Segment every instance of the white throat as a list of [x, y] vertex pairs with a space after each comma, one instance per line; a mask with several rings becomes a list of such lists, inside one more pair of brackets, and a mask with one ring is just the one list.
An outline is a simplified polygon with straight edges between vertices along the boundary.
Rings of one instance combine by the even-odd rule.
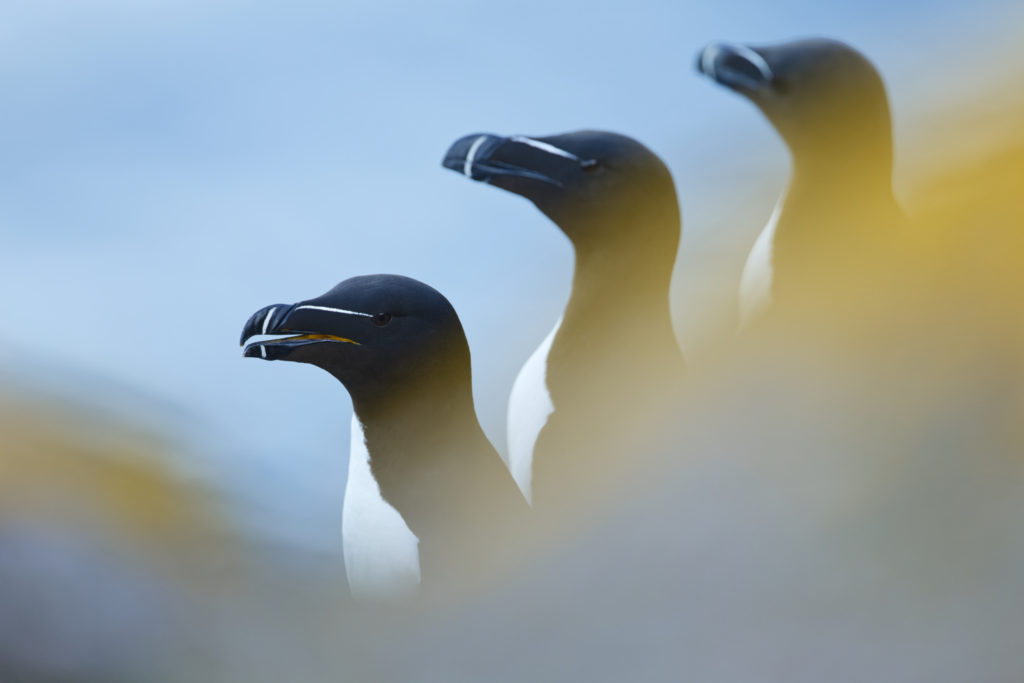
[[740, 329], [745, 328], [772, 304], [773, 256], [774, 239], [782, 208], [782, 201], [781, 197], [767, 223], [757, 238], [749, 254], [742, 273], [739, 296], [740, 302]]
[[370, 455], [366, 445], [362, 424], [354, 413], [352, 417], [348, 476], [343, 507], [342, 532], [344, 562], [350, 590], [354, 598], [374, 599], [400, 597], [415, 593], [420, 582], [418, 539], [409, 528], [399, 512], [382, 498], [379, 486], [370, 469]]
[[552, 344], [562, 321], [560, 317], [551, 331], [522, 367], [513, 385], [510, 395], [507, 422], [507, 435], [510, 472], [528, 502], [532, 503], [532, 464], [535, 445], [540, 433], [554, 409], [546, 381], [547, 363]]

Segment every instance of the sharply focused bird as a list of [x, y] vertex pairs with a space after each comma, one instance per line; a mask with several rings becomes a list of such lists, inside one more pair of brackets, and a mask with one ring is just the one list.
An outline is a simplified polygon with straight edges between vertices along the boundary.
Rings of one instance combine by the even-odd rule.
[[665, 164], [653, 152], [632, 138], [610, 132], [582, 131], [545, 137], [470, 135], [457, 140], [445, 154], [444, 167], [527, 198], [560, 228], [574, 246], [575, 262], [571, 293], [562, 316], [521, 370], [511, 392], [508, 413], [509, 466], [518, 484], [536, 506], [559, 505], [572, 495], [593, 495], [615, 481], [638, 459], [641, 434], [669, 404], [683, 379], [684, 363], [675, 338], [670, 313], [669, 288], [680, 236], [680, 216], [673, 180]]
[[348, 479], [343, 510], [344, 559], [351, 591], [355, 597], [382, 597], [415, 591], [422, 575], [425, 588], [462, 577], [473, 578], [500, 560], [510, 541], [508, 536], [522, 524], [529, 507], [479, 425], [473, 403], [469, 347], [457, 313], [444, 295], [417, 280], [395, 275], [373, 275], [348, 278], [322, 296], [297, 303], [266, 306], [255, 313], [244, 326], [242, 344], [257, 335], [291, 335], [247, 344], [244, 356], [307, 363], [323, 368], [346, 386], [354, 406]]
[[870, 299], [884, 289], [885, 275], [897, 261], [906, 218], [892, 191], [893, 149], [890, 111], [883, 81], [869, 60], [848, 45], [831, 39], [815, 38], [765, 46], [712, 43], [701, 51], [696, 62], [698, 71], [755, 103], [785, 141], [792, 157], [792, 173], [788, 186], [749, 254], [740, 284], [740, 321], [745, 327], [770, 308], [809, 306], [813, 316], [826, 307], [841, 309], [842, 304]]

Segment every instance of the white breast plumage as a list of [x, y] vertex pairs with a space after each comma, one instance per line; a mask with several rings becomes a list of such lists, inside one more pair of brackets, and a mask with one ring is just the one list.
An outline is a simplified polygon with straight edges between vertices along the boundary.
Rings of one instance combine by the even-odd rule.
[[399, 512], [382, 498], [379, 486], [372, 474], [362, 425], [357, 416], [353, 415], [351, 429], [351, 443], [348, 474], [344, 501], [342, 526], [344, 559], [349, 586], [354, 598], [385, 598], [407, 595], [415, 592], [420, 582], [420, 573], [417, 538], [408, 527]]
[[534, 448], [538, 437], [554, 408], [547, 386], [546, 380], [548, 356], [555, 336], [561, 324], [560, 318], [549, 334], [529, 358], [520, 371], [514, 383], [510, 396], [507, 423], [509, 466], [512, 475], [528, 502], [532, 502], [532, 464]]
[[773, 242], [781, 211], [781, 200], [776, 206], [768, 222], [759, 235], [749, 254], [743, 270], [740, 286], [740, 327], [744, 327], [772, 304], [773, 256]]

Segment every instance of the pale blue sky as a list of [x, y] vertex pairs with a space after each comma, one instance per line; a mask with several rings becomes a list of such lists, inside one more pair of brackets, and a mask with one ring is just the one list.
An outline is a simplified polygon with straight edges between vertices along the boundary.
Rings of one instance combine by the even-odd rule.
[[[440, 169], [440, 158], [451, 140], [474, 131], [547, 135], [580, 128], [605, 128], [633, 135], [661, 154], [674, 172], [683, 209], [685, 238], [674, 290], [677, 324], [683, 342], [701, 337], [699, 306], [728, 296], [747, 247], [785, 177], [785, 151], [752, 107], [695, 75], [692, 62], [701, 45], [716, 39], [767, 42], [814, 34], [842, 38], [868, 53], [881, 68], [892, 93], [898, 140], [928, 108], [968, 92], [999, 63], [993, 48], [1020, 22], [1022, 10], [1013, 3], [899, 2], [593, 2], [315, 2], [269, 3], [112, 0], [85, 2], [4, 3], [0, 13], [0, 275], [0, 374], [161, 423], [218, 482], [243, 491], [282, 519], [281, 530], [327, 539], [338, 533], [347, 448], [349, 399], [339, 384], [313, 367], [243, 360], [236, 339], [247, 316], [263, 305], [312, 297], [351, 275], [388, 271], [417, 277], [442, 290], [458, 308], [471, 342], [481, 420], [502, 449], [505, 398], [516, 370], [554, 321], [567, 293], [571, 262], [568, 244], [529, 203]], [[763, 186], [748, 197], [749, 225], [722, 225], [716, 218], [733, 185], [763, 177]]]

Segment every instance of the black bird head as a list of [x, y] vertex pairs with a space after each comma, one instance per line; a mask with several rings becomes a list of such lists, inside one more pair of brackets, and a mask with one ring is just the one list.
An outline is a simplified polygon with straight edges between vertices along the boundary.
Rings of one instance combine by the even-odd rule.
[[761, 109], [795, 154], [817, 150], [827, 152], [856, 150], [868, 146], [881, 146], [883, 152], [891, 147], [891, 122], [887, 98], [881, 77], [867, 58], [847, 44], [831, 39], [816, 38], [793, 41], [769, 46], [753, 46], [713, 42], [699, 53], [696, 66], [699, 72], [749, 99]]
[[312, 364], [326, 370], [342, 382], [357, 401], [371, 401], [428, 382], [469, 381], [470, 366], [468, 344], [458, 316], [449, 301], [436, 290], [414, 279], [395, 275], [371, 275], [349, 278], [321, 296], [293, 304], [276, 304], [259, 309], [246, 323], [241, 336], [241, 344], [258, 335], [290, 335], [280, 338], [253, 342], [244, 347], [244, 356], [274, 360], [286, 360]]
[[679, 212], [671, 175], [662, 161], [642, 144], [629, 137], [603, 131], [580, 131], [544, 137], [508, 136], [477, 134], [463, 137], [450, 146], [442, 165], [475, 180], [486, 182], [529, 199], [561, 228], [577, 247], [639, 237], [629, 234], [628, 228], [643, 228], [652, 224], [674, 226], [668, 233], [672, 239], [678, 240]]

